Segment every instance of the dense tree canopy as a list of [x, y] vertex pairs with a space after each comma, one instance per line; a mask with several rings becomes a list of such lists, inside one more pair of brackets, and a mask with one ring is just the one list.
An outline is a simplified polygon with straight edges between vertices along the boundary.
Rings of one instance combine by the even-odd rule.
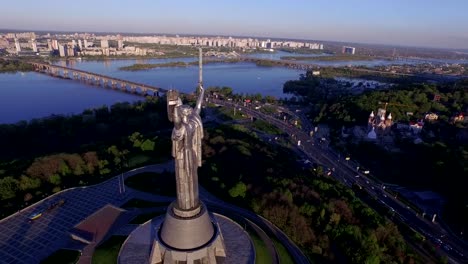
[[320, 263], [337, 262], [339, 258], [344, 259], [350, 263], [375, 263], [379, 261], [385, 263], [403, 263], [413, 258], [396, 226], [362, 203], [353, 192], [331, 178], [319, 175], [310, 169], [302, 169], [295, 159], [295, 155], [285, 148], [261, 142], [256, 134], [244, 126], [233, 125], [228, 127], [219, 127], [205, 131], [204, 149], [204, 163], [199, 172], [201, 184], [218, 196], [240, 205], [248, 207], [271, 221], [282, 230], [303, 249], [310, 258]]
[[25, 72], [34, 70], [33, 66], [30, 64], [19, 61], [13, 60], [8, 60], [0, 59], [0, 73], [5, 72], [16, 72], [18, 71]]
[[[333, 143], [352, 156], [362, 164], [370, 168], [373, 173], [385, 182], [394, 183], [410, 187], [423, 188], [439, 192], [449, 199], [444, 217], [454, 223], [457, 230], [463, 230], [468, 222], [468, 211], [466, 207], [468, 200], [467, 192], [462, 187], [468, 171], [468, 129], [467, 122], [459, 121], [455, 123], [453, 117], [461, 113], [468, 114], [468, 80], [461, 80], [456, 82], [436, 84], [419, 83], [396, 85], [386, 90], [372, 90], [359, 94], [349, 94], [343, 91], [343, 87], [333, 86], [333, 81], [307, 74], [296, 81], [286, 82], [284, 90], [301, 96], [300, 102], [310, 105], [311, 111], [309, 115], [314, 123], [327, 123], [332, 130]], [[424, 126], [418, 137], [422, 140], [421, 144], [416, 144], [413, 137], [407, 137], [404, 131], [398, 131], [394, 126], [390, 135], [393, 139], [393, 145], [389, 146], [349, 139], [341, 139], [341, 129], [345, 127], [352, 128], [356, 126], [360, 126], [366, 129], [369, 115], [372, 111], [376, 112], [378, 108], [386, 108], [387, 113], [391, 113], [394, 122], [407, 125], [411, 122], [424, 121]], [[435, 113], [439, 118], [434, 121], [424, 120], [427, 113]], [[324, 91], [329, 89], [333, 91]]]

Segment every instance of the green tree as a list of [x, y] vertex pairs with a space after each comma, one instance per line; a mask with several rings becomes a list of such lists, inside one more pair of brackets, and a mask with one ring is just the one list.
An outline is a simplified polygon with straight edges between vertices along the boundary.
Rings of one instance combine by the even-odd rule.
[[40, 187], [41, 185], [41, 180], [37, 178], [31, 178], [24, 175], [23, 174], [20, 178], [19, 185], [19, 189], [23, 191], [31, 189], [35, 189]]
[[140, 132], [134, 132], [133, 134], [129, 136], [129, 141], [133, 143], [133, 147], [138, 148], [140, 148], [141, 145], [143, 140], [143, 137]]
[[65, 162], [65, 161], [62, 160], [60, 163], [59, 171], [62, 176], [66, 176], [66, 175], [70, 174], [71, 171], [69, 167]]
[[95, 170], [95, 168], [99, 166], [99, 159], [96, 152], [86, 152], [83, 156], [83, 158], [86, 164], [86, 168], [88, 172], [88, 173], [93, 174]]
[[54, 174], [49, 177], [49, 182], [55, 185], [60, 185], [61, 181], [61, 179], [60, 175], [56, 174]]
[[78, 166], [74, 169], [73, 173], [75, 176], [79, 176], [84, 174], [84, 171], [82, 166]]
[[121, 168], [126, 165], [122, 163], [126, 158], [126, 156], [129, 152], [129, 151], [125, 149], [120, 151], [115, 145], [112, 145], [112, 146], [108, 148], [107, 152], [113, 156], [114, 165], [120, 168]]
[[109, 163], [109, 161], [105, 160], [100, 160], [99, 163], [99, 174], [101, 175], [105, 175], [109, 173], [110, 173], [110, 169], [106, 167]]
[[234, 186], [234, 187], [229, 190], [229, 193], [231, 197], [240, 197], [244, 198], [246, 194], [247, 186], [241, 181]]
[[0, 200], [8, 199], [11, 198], [15, 197], [17, 189], [18, 189], [18, 184], [19, 184], [17, 180], [10, 176], [8, 176], [1, 179], [0, 180]]
[[144, 151], [153, 151], [155, 146], [155, 142], [148, 139], [146, 139], [146, 141], [145, 139], [141, 145], [141, 150]]

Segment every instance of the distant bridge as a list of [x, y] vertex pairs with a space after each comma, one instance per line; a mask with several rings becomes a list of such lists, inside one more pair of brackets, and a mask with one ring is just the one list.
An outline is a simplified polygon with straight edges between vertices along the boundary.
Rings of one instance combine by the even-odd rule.
[[168, 91], [162, 88], [139, 83], [94, 73], [76, 69], [56, 65], [34, 62], [27, 62], [34, 66], [35, 71], [53, 76], [59, 78], [83, 81], [93, 85], [100, 86], [135, 94], [145, 96], [147, 95], [160, 97]]
[[[76, 69], [55, 65], [36, 62], [27, 62], [32, 65], [37, 72], [47, 74], [54, 77], [81, 81], [98, 86], [107, 87], [112, 89], [143, 96], [155, 96], [159, 97], [164, 95], [168, 90], [158, 87], [134, 82], [104, 75]], [[284, 67], [302, 70], [320, 69], [320, 66], [288, 60], [278, 60], [262, 59], [246, 57], [241, 57], [236, 60], [241, 61], [257, 63], [265, 63], [269, 66], [275, 66]], [[468, 77], [468, 76], [457, 76], [434, 74], [423, 74], [395, 73], [369, 69], [353, 68], [352, 70], [370, 74], [377, 74], [412, 77], [417, 77], [437, 81], [451, 81]], [[222, 59], [208, 59], [207, 62], [212, 61], [224, 62]]]

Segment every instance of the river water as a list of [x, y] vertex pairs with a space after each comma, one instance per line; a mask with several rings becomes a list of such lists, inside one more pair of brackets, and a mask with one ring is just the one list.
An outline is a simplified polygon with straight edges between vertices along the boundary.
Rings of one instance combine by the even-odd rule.
[[[113, 104], [117, 102], [141, 100], [138, 96], [92, 86], [75, 81], [59, 79], [32, 72], [27, 73], [0, 74], [0, 123], [14, 123], [19, 121], [45, 117], [54, 114], [66, 114], [81, 113], [84, 109]], [[169, 68], [157, 68], [140, 71], [125, 71], [119, 70], [120, 67], [132, 65], [136, 63], [161, 63], [178, 61], [191, 62], [198, 58], [153, 59], [137, 60], [133, 59], [93, 61], [59, 61], [54, 63], [60, 65], [83, 70], [168, 89], [177, 89], [183, 92], [190, 92], [194, 91], [198, 81], [198, 70], [197, 66]], [[298, 78], [302, 71], [277, 67], [259, 67], [252, 63], [216, 63], [204, 65], [204, 87], [215, 86], [228, 86], [233, 88], [235, 93], [271, 95], [278, 98], [289, 97], [282, 93], [282, 87], [285, 81]], [[372, 66], [396, 63], [391, 61], [377, 60], [373, 61], [335, 61], [331, 62], [307, 61], [303, 62], [325, 66], [363, 65]], [[327, 54], [295, 54], [279, 51], [274, 53], [251, 54], [247, 56], [268, 59], [279, 59], [283, 56], [323, 56]]]
[[129, 94], [119, 92], [115, 92], [73, 81], [55, 78], [45, 75], [33, 72], [26, 73], [6, 74], [0, 74], [0, 123], [14, 123], [23, 120], [29, 120], [35, 118], [41, 118], [49, 116], [53, 114], [66, 114], [81, 113], [83, 110], [104, 105], [111, 105], [117, 102], [134, 101], [140, 100], [141, 97]]
[[[46, 75], [33, 72], [0, 75], [0, 123], [15, 123], [19, 121], [46, 117], [53, 114], [64, 115], [80, 113], [85, 109], [107, 105], [111, 105], [117, 102], [142, 100], [142, 97], [102, 88], [75, 81], [55, 78]], [[216, 63], [204, 65], [204, 81], [205, 87], [214, 86], [229, 86], [233, 88], [235, 93], [271, 95], [279, 98], [288, 96], [282, 93], [282, 87], [285, 81], [298, 78], [302, 71], [291, 69], [271, 67], [258, 67], [252, 63]], [[177, 59], [122, 60], [90, 61], [60, 61], [56, 64], [88, 71], [132, 81], [151, 85], [167, 89], [171, 88], [186, 92], [193, 92], [198, 82], [198, 68], [194, 66], [179, 68], [157, 68], [148, 70], [131, 72], [118, 70], [120, 67], [132, 65], [136, 63], [159, 63], [175, 61], [193, 61], [197, 58]]]
[[[178, 59], [164, 59], [130, 60], [94, 61], [61, 61], [57, 63], [59, 65], [102, 74], [104, 75], [146, 84], [167, 89], [170, 88], [189, 93], [195, 90], [198, 82], [198, 66], [180, 67], [170, 67], [156, 68], [139, 71], [125, 71], [119, 70], [120, 67], [132, 65], [135, 63], [146, 63], [151, 64], [178, 61], [190, 62], [196, 60], [196, 58], [180, 58]], [[260, 93], [263, 95], [271, 95], [279, 98], [285, 96], [282, 92], [282, 87], [285, 81], [298, 78], [303, 71], [276, 67], [258, 67], [252, 63], [244, 62], [246, 63], [211, 63], [203, 66], [203, 81], [205, 87], [216, 86], [228, 86], [233, 88], [236, 93], [242, 93], [247, 94]]]

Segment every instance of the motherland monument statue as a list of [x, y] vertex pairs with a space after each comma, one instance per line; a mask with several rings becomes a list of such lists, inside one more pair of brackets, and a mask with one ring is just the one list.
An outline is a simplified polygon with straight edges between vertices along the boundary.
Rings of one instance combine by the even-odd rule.
[[198, 260], [202, 263], [217, 263], [216, 259], [224, 258], [226, 255], [224, 241], [218, 223], [208, 212], [205, 205], [199, 200], [198, 175], [197, 170], [202, 164], [202, 150], [203, 126], [200, 114], [204, 96], [204, 90], [202, 82], [202, 51], [200, 47], [198, 96], [195, 107], [183, 104], [178, 92], [174, 90], [167, 91], [167, 103], [168, 119], [175, 124], [171, 135], [172, 143], [172, 155], [175, 160], [175, 170], [177, 199], [169, 206], [163, 223], [158, 231], [158, 241], [153, 244], [150, 261], [152, 263], [176, 263], [180, 261]]
[[175, 167], [177, 194], [177, 199], [176, 214], [184, 214], [181, 212], [199, 207], [198, 178], [197, 169], [201, 166], [202, 154], [203, 125], [200, 115], [201, 107], [203, 100], [204, 90], [200, 81], [199, 88], [199, 96], [194, 109], [188, 105], [183, 105], [181, 100], [177, 91], [173, 90], [168, 91], [167, 96], [168, 119], [175, 124], [171, 137], [172, 141], [172, 155], [175, 160]]
[[[202, 164], [202, 150], [203, 126], [200, 114], [205, 92], [202, 81], [202, 52], [200, 48], [198, 97], [195, 106], [184, 105], [177, 90], [171, 90], [166, 92], [168, 119], [175, 124], [171, 135], [172, 145], [172, 153], [175, 163], [176, 190], [177, 194], [176, 199], [167, 208], [165, 216], [158, 216], [136, 228], [129, 236], [120, 249], [118, 263], [125, 264], [147, 263], [152, 264], [253, 264], [255, 260], [255, 252], [252, 241], [243, 227], [228, 217], [221, 215], [227, 208], [215, 213], [209, 212], [206, 206], [199, 196], [198, 169]], [[216, 208], [221, 204], [225, 206], [223, 202], [210, 200], [209, 204]]]

